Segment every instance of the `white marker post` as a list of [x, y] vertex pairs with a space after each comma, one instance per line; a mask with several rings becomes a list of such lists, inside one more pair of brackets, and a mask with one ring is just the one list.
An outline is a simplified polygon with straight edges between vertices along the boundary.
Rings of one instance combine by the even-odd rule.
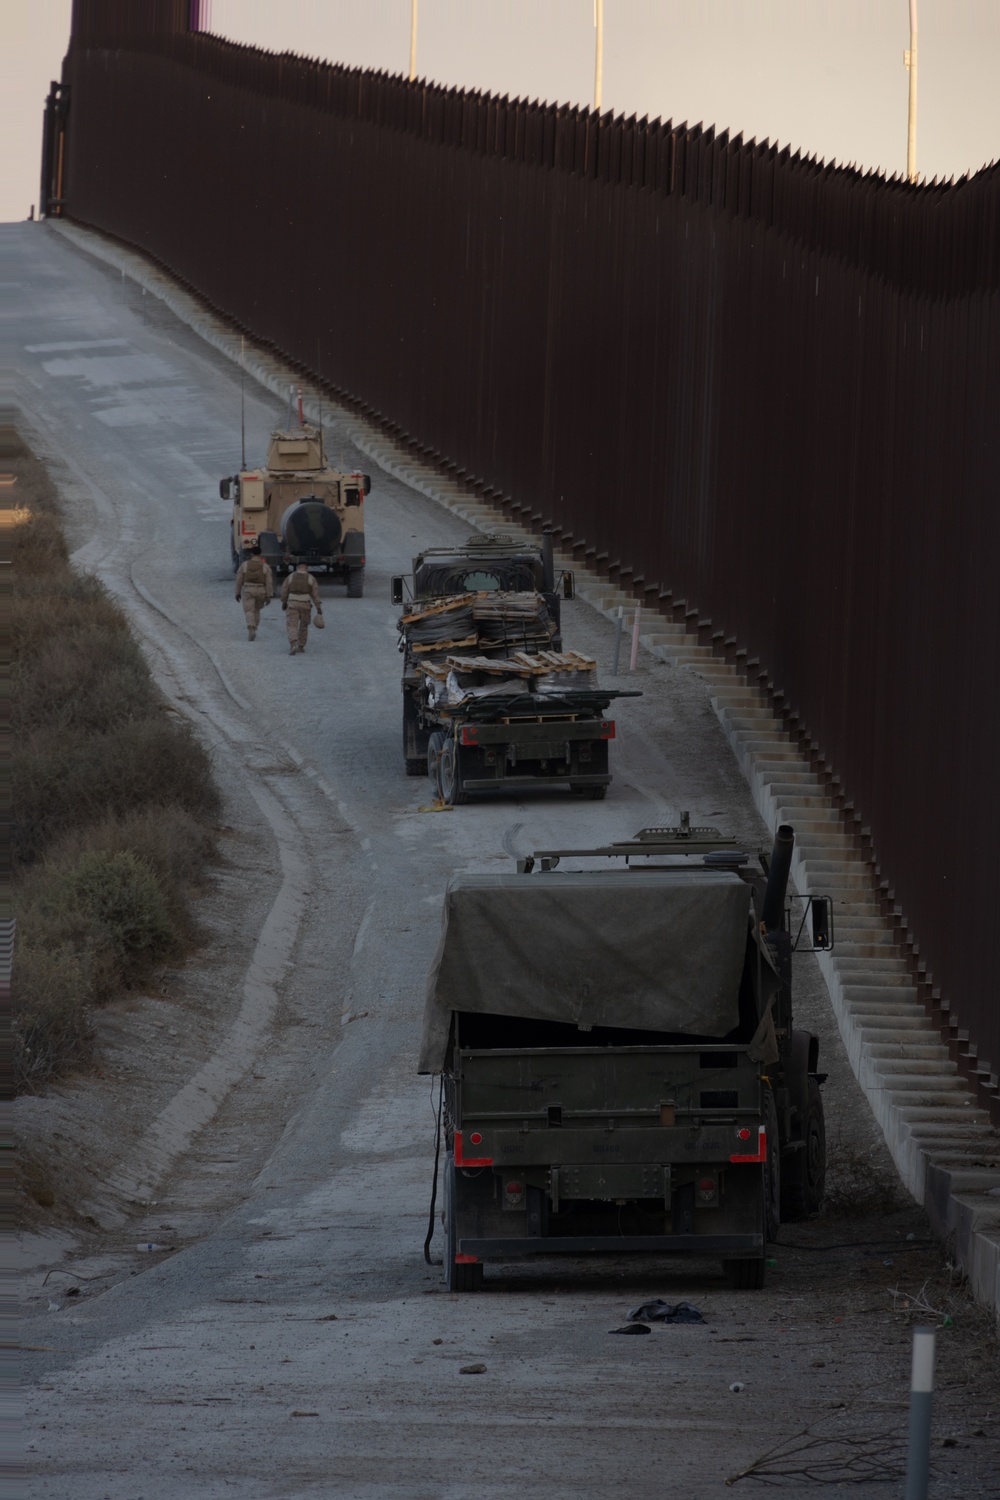
[[416, 76], [417, 36], [418, 14], [418, 0], [411, 0], [410, 52], [409, 57], [409, 81], [415, 80]]
[[927, 1500], [929, 1479], [929, 1462], [935, 1354], [935, 1332], [933, 1328], [917, 1327], [914, 1331], [912, 1361], [911, 1394], [905, 1500]]
[[632, 672], [636, 671], [639, 646], [641, 606], [637, 605], [636, 608], [633, 629], [629, 670]]

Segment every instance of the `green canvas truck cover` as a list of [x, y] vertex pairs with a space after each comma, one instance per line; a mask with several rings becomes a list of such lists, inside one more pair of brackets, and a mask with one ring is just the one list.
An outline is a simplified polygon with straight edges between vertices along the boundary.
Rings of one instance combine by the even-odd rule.
[[428, 978], [419, 1072], [437, 1073], [445, 1066], [452, 1011], [476, 1012], [571, 1023], [722, 1037], [739, 1024], [738, 995], [747, 939], [750, 891], [735, 873], [700, 869], [659, 871], [629, 870], [524, 875], [459, 874], [451, 878], [445, 894], [441, 940]]

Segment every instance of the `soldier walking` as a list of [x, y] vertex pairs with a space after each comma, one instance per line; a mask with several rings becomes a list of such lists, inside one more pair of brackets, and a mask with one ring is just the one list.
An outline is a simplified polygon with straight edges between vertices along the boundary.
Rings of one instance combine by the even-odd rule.
[[316, 579], [308, 570], [307, 564], [299, 563], [294, 571], [286, 579], [282, 587], [281, 596], [282, 609], [286, 611], [286, 626], [291, 656], [304, 652], [311, 618], [311, 609], [315, 605], [318, 620], [322, 622], [322, 606]]
[[273, 599], [273, 574], [265, 559], [261, 555], [260, 544], [254, 544], [250, 550], [250, 556], [239, 567], [235, 581], [235, 596], [237, 601], [242, 601], [250, 641], [255, 640], [260, 618], [260, 609]]

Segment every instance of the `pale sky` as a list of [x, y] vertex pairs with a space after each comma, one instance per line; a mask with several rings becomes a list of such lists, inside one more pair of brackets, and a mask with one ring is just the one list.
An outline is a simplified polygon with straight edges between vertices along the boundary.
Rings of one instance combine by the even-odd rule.
[[[605, 0], [604, 110], [708, 124], [801, 149], [806, 154], [900, 174], [905, 169], [907, 81], [902, 55], [909, 39], [908, 0]], [[439, 83], [560, 102], [591, 104], [594, 66], [593, 0], [419, 0], [418, 73]], [[1000, 155], [1000, 0], [920, 0], [918, 168], [928, 180], [977, 170]], [[407, 71], [411, 0], [211, 0], [212, 30], [236, 40], [359, 66]], [[50, 79], [58, 76], [68, 37], [70, 0], [0, 0], [0, 132], [0, 220], [23, 219], [38, 196], [42, 107]]]

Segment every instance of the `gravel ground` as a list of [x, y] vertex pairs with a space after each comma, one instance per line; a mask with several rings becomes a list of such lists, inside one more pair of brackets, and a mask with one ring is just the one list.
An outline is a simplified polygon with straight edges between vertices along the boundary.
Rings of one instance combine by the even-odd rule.
[[[228, 569], [227, 516], [216, 482], [239, 461], [239, 376], [157, 306], [37, 224], [0, 230], [18, 300], [10, 326], [20, 398], [66, 499], [81, 563], [97, 570], [129, 610], [160, 680], [212, 746], [228, 806], [223, 859], [200, 906], [209, 943], [153, 993], [102, 1015], [103, 1073], [18, 1103], [20, 1130], [49, 1176], [55, 1207], [37, 1211], [25, 1244], [30, 1496], [200, 1500], [216, 1496], [604, 1496], [621, 1485], [635, 1496], [713, 1497], [776, 1444], [810, 1443], [809, 1462], [841, 1465], [783, 1480], [792, 1493], [898, 1494], [899, 1445], [905, 1431], [911, 1317], [944, 1318], [934, 1432], [935, 1496], [998, 1496], [1000, 1389], [989, 1322], [954, 1282], [920, 1212], [903, 1201], [869, 1110], [850, 1073], [815, 965], [799, 964], [797, 1015], [821, 1035], [831, 1150], [832, 1210], [783, 1234], [765, 1292], [733, 1294], [712, 1265], [628, 1260], [491, 1267], [480, 1298], [451, 1296], [422, 1257], [433, 1143], [428, 1082], [413, 1075], [424, 975], [435, 944], [443, 885], [452, 869], [509, 869], [512, 850], [607, 841], [688, 810], [752, 843], [766, 837], [698, 677], [643, 656], [634, 680], [645, 696], [618, 704], [613, 787], [602, 805], [543, 795], [431, 813], [426, 785], [402, 776], [395, 621], [387, 586], [418, 545], [460, 540], [460, 522], [378, 472], [368, 506], [368, 582], [362, 602], [328, 587], [327, 631], [291, 662], [276, 609], [249, 646]], [[696, 1301], [707, 1322], [623, 1340], [607, 1335], [646, 1294]], [[610, 663], [613, 628], [581, 603], [565, 612], [566, 644]], [[172, 1100], [195, 1083], [212, 1101], [199, 1132], [167, 1131]], [[271, 397], [247, 389], [248, 456], [257, 455], [280, 412]], [[367, 467], [334, 422], [330, 443], [352, 466]]]

